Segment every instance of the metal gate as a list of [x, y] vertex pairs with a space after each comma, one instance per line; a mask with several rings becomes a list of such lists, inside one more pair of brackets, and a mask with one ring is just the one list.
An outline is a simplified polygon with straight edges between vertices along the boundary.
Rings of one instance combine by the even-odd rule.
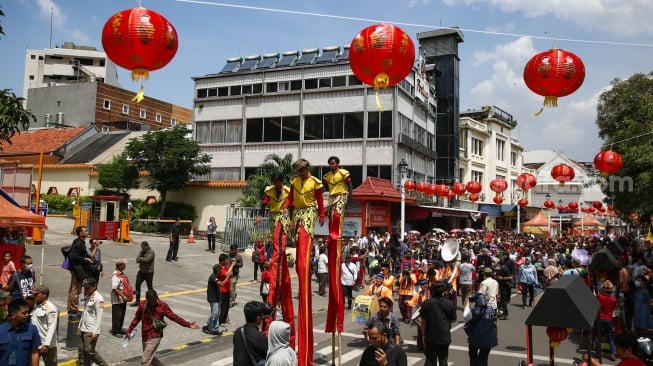
[[252, 248], [256, 240], [263, 239], [266, 243], [270, 236], [269, 217], [263, 216], [261, 222], [255, 226], [255, 221], [259, 213], [259, 208], [253, 207], [238, 207], [232, 206], [227, 208], [224, 238], [221, 250], [227, 252], [231, 244], [236, 244], [239, 250], [243, 250], [248, 248]]

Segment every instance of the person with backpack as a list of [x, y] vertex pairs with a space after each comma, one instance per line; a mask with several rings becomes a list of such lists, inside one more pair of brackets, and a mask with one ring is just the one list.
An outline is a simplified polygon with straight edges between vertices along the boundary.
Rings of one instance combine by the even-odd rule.
[[207, 224], [207, 235], [208, 247], [209, 248], [204, 251], [209, 251], [213, 253], [215, 253], [216, 236], [217, 232], [217, 227], [216, 220], [214, 216], [210, 216], [209, 220]]
[[86, 226], [78, 226], [75, 231], [78, 238], [73, 240], [68, 256], [69, 260], [69, 269], [71, 273], [71, 279], [67, 303], [67, 309], [69, 314], [79, 313], [79, 296], [81, 292], [82, 284], [85, 279], [91, 276], [91, 265], [93, 264], [93, 260], [87, 253], [85, 240], [88, 236], [88, 232]]
[[127, 276], [123, 271], [126, 269], [127, 259], [118, 259], [116, 262], [116, 268], [112, 275], [111, 281], [112, 285], [111, 297], [112, 311], [112, 327], [110, 332], [113, 336], [122, 338], [125, 334], [122, 329], [126, 312], [127, 303], [133, 301], [134, 293]]

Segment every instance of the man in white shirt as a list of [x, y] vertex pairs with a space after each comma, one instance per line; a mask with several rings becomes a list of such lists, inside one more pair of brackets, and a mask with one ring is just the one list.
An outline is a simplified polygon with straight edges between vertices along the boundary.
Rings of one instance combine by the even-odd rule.
[[31, 316], [31, 322], [37, 328], [42, 344], [39, 348], [39, 353], [44, 362], [45, 366], [57, 366], [57, 333], [59, 313], [57, 308], [53, 303], [49, 301], [49, 288], [44, 285], [38, 285], [33, 288], [31, 292], [34, 296], [36, 305]]
[[[126, 312], [127, 303], [132, 300], [128, 296], [128, 292], [131, 292], [128, 278], [124, 272], [126, 268], [127, 260], [123, 258], [116, 260], [116, 268], [112, 275], [111, 280], [112, 288], [110, 297], [112, 306], [112, 328], [109, 333], [116, 337], [123, 338], [125, 334], [122, 329]], [[133, 293], [131, 295], [133, 298]]]
[[326, 287], [327, 283], [328, 275], [328, 257], [326, 253], [326, 247], [320, 247], [319, 251], [319, 255], [317, 269], [317, 275], [319, 284], [318, 293], [321, 296], [325, 296]]
[[353, 292], [352, 294], [353, 287], [357, 280], [358, 270], [355, 264], [351, 262], [351, 256], [345, 256], [345, 261], [341, 265], [341, 281], [343, 288], [343, 296], [348, 302], [347, 310], [351, 310], [352, 303], [353, 299]]
[[78, 348], [78, 357], [80, 366], [90, 366], [93, 362], [99, 366], [107, 366], [109, 365], [96, 350], [97, 341], [101, 331], [101, 324], [104, 305], [104, 300], [101, 294], [97, 292], [97, 282], [94, 278], [90, 277], [83, 281], [83, 285], [85, 295], [84, 304], [84, 308], [77, 331], [77, 335], [81, 337]]
[[484, 271], [485, 279], [481, 282], [479, 292], [484, 294], [488, 301], [488, 305], [494, 309], [496, 315], [497, 305], [497, 298], [499, 290], [499, 286], [498, 282], [494, 278], [494, 271], [490, 267], [485, 267], [483, 271]]

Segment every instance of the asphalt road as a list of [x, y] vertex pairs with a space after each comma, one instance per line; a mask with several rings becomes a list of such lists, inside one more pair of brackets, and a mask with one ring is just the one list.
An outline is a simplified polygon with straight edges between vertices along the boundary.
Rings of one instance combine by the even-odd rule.
[[[184, 237], [181, 242], [178, 262], [165, 262], [165, 254], [168, 248], [168, 240], [166, 236], [143, 235], [131, 232], [134, 245], [105, 241], [101, 246], [106, 275], [100, 280], [99, 290], [108, 302], [110, 289], [110, 274], [115, 267], [115, 260], [126, 257], [129, 261], [126, 272], [133, 284], [138, 269], [133, 259], [138, 255], [140, 241], [147, 240], [156, 252], [154, 287], [175, 312], [187, 320], [193, 320], [203, 325], [208, 317], [209, 309], [205, 292], [207, 279], [219, 255], [204, 251], [206, 244], [202, 239], [190, 245]], [[243, 255], [245, 263], [238, 286], [237, 304], [229, 312], [230, 325], [227, 332], [220, 337], [208, 337], [200, 331], [169, 324], [159, 349], [161, 361], [169, 365], [201, 365], [224, 366], [232, 364], [232, 331], [245, 322], [242, 307], [248, 300], [259, 300], [259, 285], [250, 283], [254, 276], [249, 253], [245, 251]], [[70, 278], [69, 272], [60, 268], [62, 259], [60, 247], [71, 243], [74, 237], [70, 234], [74, 220], [67, 218], [47, 217], [48, 229], [44, 237], [45, 245], [27, 246], [27, 253], [33, 257], [38, 279], [51, 288], [51, 300], [64, 311]], [[532, 308], [521, 309], [521, 298], [513, 297], [509, 320], [499, 322], [499, 345], [492, 350], [490, 357], [490, 365], [516, 365], [525, 358], [525, 329], [524, 322]], [[110, 307], [106, 307], [103, 319], [102, 334], [98, 342], [98, 349], [105, 359], [115, 365], [138, 365], [141, 352], [140, 335], [123, 349], [121, 339], [110, 336], [111, 316]], [[315, 365], [331, 365], [331, 336], [323, 332], [326, 321], [327, 298], [313, 295], [315, 350]], [[342, 337], [342, 365], [357, 365], [366, 343], [361, 334], [362, 327], [347, 322]], [[450, 348], [450, 365], [468, 365], [466, 337], [460, 320], [452, 328], [453, 342]], [[408, 355], [409, 365], [424, 365], [424, 357], [415, 347], [416, 327], [402, 324], [403, 346]], [[572, 357], [577, 356], [579, 335], [572, 335], [556, 350], [556, 365], [572, 364]], [[543, 328], [535, 327], [534, 332], [534, 351], [536, 365], [548, 365], [548, 339]], [[77, 356], [76, 350], [66, 350], [67, 314], [62, 311], [59, 328], [59, 353], [60, 363], [66, 365]], [[133, 317], [136, 308], [128, 307], [125, 326]], [[291, 268], [293, 294], [297, 294], [297, 279]], [[458, 318], [462, 319], [462, 311], [458, 311]], [[318, 287], [314, 281], [314, 290]]]

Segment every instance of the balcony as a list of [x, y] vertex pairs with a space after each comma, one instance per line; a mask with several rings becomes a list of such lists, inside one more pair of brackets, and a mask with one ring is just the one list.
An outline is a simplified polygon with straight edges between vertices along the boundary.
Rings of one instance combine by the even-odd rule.
[[398, 143], [403, 146], [407, 147], [409, 149], [417, 152], [433, 159], [437, 159], [437, 153], [433, 150], [430, 149], [426, 146], [413, 139], [407, 135], [401, 133], [398, 137]]

